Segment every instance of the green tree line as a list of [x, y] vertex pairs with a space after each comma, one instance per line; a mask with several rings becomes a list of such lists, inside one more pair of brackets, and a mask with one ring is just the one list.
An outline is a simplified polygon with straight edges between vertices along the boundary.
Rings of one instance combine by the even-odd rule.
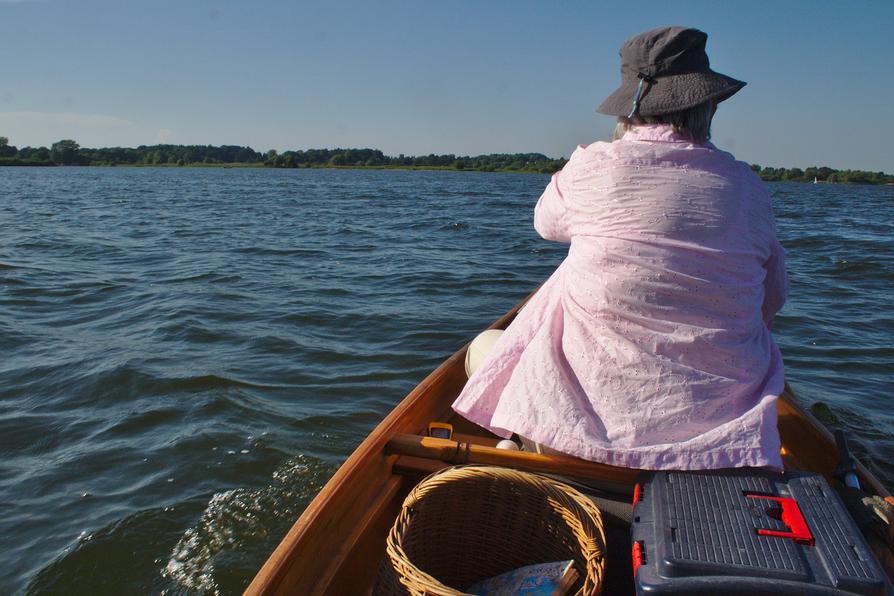
[[876, 172], [857, 170], [838, 170], [824, 166], [820, 167], [812, 166], [803, 170], [799, 168], [781, 168], [765, 167], [755, 164], [751, 168], [765, 181], [785, 181], [808, 182], [835, 183], [870, 184], [894, 184], [894, 175], [890, 175], [880, 171]]
[[249, 147], [198, 145], [144, 145], [134, 148], [113, 147], [93, 149], [80, 147], [78, 143], [69, 139], [61, 140], [50, 147], [26, 147], [19, 149], [9, 144], [7, 137], [0, 137], [0, 165], [91, 165], [102, 166], [125, 165], [150, 165], [167, 166], [243, 164], [279, 168], [328, 167], [434, 168], [487, 171], [534, 171], [548, 173], [558, 171], [565, 163], [565, 159], [553, 159], [538, 153], [500, 154], [482, 155], [474, 157], [449, 155], [404, 156], [391, 157], [376, 149], [315, 149], [279, 152], [272, 150], [262, 154]]
[[[474, 156], [458, 156], [453, 154], [413, 156], [388, 156], [378, 149], [313, 149], [278, 152], [274, 150], [262, 153], [246, 146], [178, 145], [165, 144], [135, 147], [82, 148], [76, 141], [68, 139], [58, 141], [49, 148], [24, 147], [20, 149], [10, 144], [7, 138], [0, 136], [0, 165], [80, 165], [113, 166], [119, 165], [152, 166], [220, 165], [235, 164], [263, 167], [286, 168], [330, 167], [426, 168], [480, 171], [518, 171], [552, 173], [562, 168], [566, 162], [565, 158], [554, 159], [538, 153], [493, 154]], [[894, 184], [894, 176], [880, 172], [856, 170], [837, 170], [829, 167], [777, 168], [753, 164], [752, 169], [765, 181], [784, 181], [871, 184]]]

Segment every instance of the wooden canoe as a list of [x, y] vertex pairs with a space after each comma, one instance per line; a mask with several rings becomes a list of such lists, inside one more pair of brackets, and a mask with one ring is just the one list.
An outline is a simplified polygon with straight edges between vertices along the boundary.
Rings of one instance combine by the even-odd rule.
[[[430, 374], [381, 422], [344, 463], [299, 518], [248, 586], [246, 595], [297, 594], [370, 594], [384, 550], [386, 536], [408, 491], [425, 476], [452, 463], [471, 461], [511, 467], [528, 471], [561, 473], [567, 476], [632, 485], [638, 471], [589, 462], [571, 457], [499, 450], [494, 447], [497, 440], [491, 433], [456, 415], [450, 408], [465, 382], [465, 345]], [[787, 468], [819, 472], [830, 478], [838, 459], [833, 435], [799, 403], [788, 386], [778, 404], [778, 423], [783, 445], [783, 457]], [[454, 441], [423, 437], [430, 421], [449, 421], [455, 429]], [[865, 468], [858, 464], [858, 474], [864, 490], [887, 498], [891, 493]], [[504, 329], [512, 320], [527, 299], [496, 321], [490, 328]]]

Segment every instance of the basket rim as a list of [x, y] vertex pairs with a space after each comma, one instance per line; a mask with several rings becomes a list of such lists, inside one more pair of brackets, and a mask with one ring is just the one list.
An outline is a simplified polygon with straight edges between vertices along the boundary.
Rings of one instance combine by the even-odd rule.
[[[584, 556], [587, 562], [587, 568], [583, 570], [584, 589], [577, 593], [597, 594], [601, 591], [605, 570], [605, 551], [606, 545], [602, 515], [597, 506], [578, 490], [550, 477], [503, 467], [473, 464], [448, 467], [428, 475], [412, 489], [405, 499], [386, 540], [386, 552], [399, 582], [414, 594], [442, 594], [446, 596], [464, 596], [466, 593], [446, 585], [414, 564], [402, 546], [402, 538], [414, 516], [414, 506], [429, 494], [452, 482], [496, 478], [502, 481], [519, 483], [542, 493], [568, 509], [578, 523], [568, 524], [567, 528], [582, 545], [586, 545]], [[594, 556], [596, 560], [594, 565], [590, 565]]]

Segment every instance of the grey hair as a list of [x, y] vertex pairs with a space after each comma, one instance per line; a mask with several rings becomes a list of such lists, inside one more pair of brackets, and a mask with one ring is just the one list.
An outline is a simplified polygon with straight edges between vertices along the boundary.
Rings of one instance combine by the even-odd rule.
[[631, 118], [620, 116], [613, 135], [613, 140], [620, 139], [627, 131], [636, 126], [647, 124], [671, 124], [677, 134], [688, 138], [697, 143], [703, 143], [710, 139], [710, 131], [712, 119], [717, 106], [712, 99], [696, 106], [683, 111], [668, 114], [653, 116], [643, 116], [636, 114]]

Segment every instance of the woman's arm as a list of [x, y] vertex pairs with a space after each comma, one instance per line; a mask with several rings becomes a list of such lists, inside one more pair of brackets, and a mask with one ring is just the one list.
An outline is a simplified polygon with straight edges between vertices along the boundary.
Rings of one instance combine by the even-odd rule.
[[537, 231], [544, 239], [566, 243], [571, 242], [568, 220], [568, 203], [571, 199], [572, 187], [572, 163], [574, 154], [562, 170], [554, 174], [550, 182], [538, 201], [535, 209], [534, 226]]
[[770, 326], [774, 317], [783, 306], [789, 291], [790, 285], [785, 266], [785, 250], [774, 236], [770, 251], [770, 256], [764, 265], [766, 272], [764, 283], [765, 293], [762, 308], [762, 316], [766, 324]]

